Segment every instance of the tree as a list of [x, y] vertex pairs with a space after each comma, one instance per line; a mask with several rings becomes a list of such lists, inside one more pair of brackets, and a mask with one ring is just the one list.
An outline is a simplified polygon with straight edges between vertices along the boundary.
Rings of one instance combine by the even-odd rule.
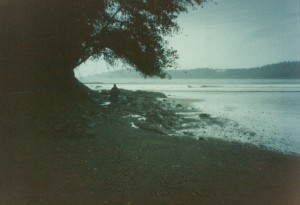
[[90, 58], [96, 58], [103, 57], [107, 62], [113, 64], [117, 59], [148, 76], [165, 76], [164, 69], [173, 66], [175, 61], [178, 57], [175, 50], [169, 47], [163, 37], [174, 34], [179, 28], [176, 19], [180, 13], [187, 12], [188, 7], [192, 7], [203, 4], [206, 0], [25, 0], [1, 0], [0, 5], [0, 25], [1, 51], [0, 57], [1, 65], [1, 87], [7, 89], [29, 88], [63, 86], [74, 81], [73, 69]]

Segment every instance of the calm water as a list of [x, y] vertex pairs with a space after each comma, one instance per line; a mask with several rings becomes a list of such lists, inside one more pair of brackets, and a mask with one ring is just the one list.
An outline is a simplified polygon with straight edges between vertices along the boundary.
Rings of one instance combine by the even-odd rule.
[[[139, 79], [103, 79], [101, 83], [97, 84], [87, 84], [93, 89], [110, 89], [113, 83], [117, 83], [120, 88], [136, 90], [158, 91], [167, 94], [170, 98], [181, 99], [190, 99], [191, 105], [201, 110], [202, 112], [211, 114], [214, 117], [218, 117], [230, 120], [239, 123], [239, 129], [230, 126], [222, 129], [208, 128], [208, 137], [226, 138], [228, 140], [235, 140], [264, 146], [284, 152], [291, 152], [300, 154], [300, 80], [227, 80], [203, 79], [181, 80]], [[255, 136], [242, 136], [243, 129], [255, 133]], [[199, 132], [204, 130], [195, 130]]]

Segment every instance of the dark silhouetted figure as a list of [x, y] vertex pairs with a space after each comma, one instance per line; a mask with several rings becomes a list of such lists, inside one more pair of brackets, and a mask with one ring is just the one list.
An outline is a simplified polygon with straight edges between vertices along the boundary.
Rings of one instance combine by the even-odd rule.
[[112, 105], [116, 105], [118, 98], [118, 96], [120, 92], [115, 83], [113, 87], [110, 91], [110, 100]]

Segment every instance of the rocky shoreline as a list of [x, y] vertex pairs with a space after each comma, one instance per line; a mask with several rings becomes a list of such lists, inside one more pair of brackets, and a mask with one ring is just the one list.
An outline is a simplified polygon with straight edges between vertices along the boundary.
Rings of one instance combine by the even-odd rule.
[[[159, 93], [121, 90], [119, 105], [113, 107], [108, 105], [108, 91], [96, 92], [91, 90], [86, 96], [72, 97], [63, 94], [51, 99], [28, 93], [6, 95], [0, 99], [1, 114], [0, 139], [0, 204], [28, 205], [27, 204], [140, 204], [211, 204], [285, 204], [294, 205], [299, 204], [300, 160], [298, 156], [288, 155], [238, 143], [234, 143], [205, 137], [205, 133], [198, 132], [199, 136], [187, 131], [192, 127], [213, 124], [213, 128], [223, 126], [221, 120], [178, 104]], [[195, 119], [189, 116], [197, 114]], [[196, 135], [198, 140], [192, 140]]]
[[[30, 131], [32, 135], [39, 137], [62, 138], [82, 138], [97, 137], [94, 132], [96, 124], [95, 118], [114, 124], [132, 129], [160, 134], [171, 137], [186, 137], [198, 140], [203, 140], [215, 138], [231, 142], [235, 142], [254, 145], [266, 149], [271, 149], [260, 145], [260, 136], [251, 130], [241, 126], [236, 122], [226, 118], [219, 117], [215, 117], [189, 106], [189, 101], [182, 99], [175, 99], [162, 93], [145, 91], [140, 90], [136, 91], [121, 89], [118, 102], [115, 106], [110, 105], [109, 94], [109, 90], [83, 90], [86, 95], [82, 96], [69, 98], [63, 93], [51, 99], [44, 97], [38, 97], [33, 93], [14, 93], [1, 99], [2, 110], [15, 112], [13, 114], [9, 112], [3, 112], [3, 132], [11, 132], [9, 123], [16, 124], [17, 129], [12, 132], [16, 134]], [[285, 152], [285, 154], [294, 154], [289, 152]], [[270, 143], [274, 140], [270, 138]], [[11, 119], [11, 121], [4, 120]]]
[[[177, 106], [170, 102], [164, 94], [160, 93], [153, 92], [139, 91], [121, 90], [118, 103], [114, 106], [109, 105], [105, 106], [105, 111], [110, 114], [111, 118], [117, 119], [130, 127], [134, 128], [138, 128], [144, 130], [152, 131], [157, 133], [169, 135], [177, 128], [181, 125], [183, 120], [180, 116], [176, 115], [176, 111], [178, 111], [178, 107], [183, 108], [182, 106], [178, 105]], [[102, 90], [101, 94], [106, 102], [108, 101], [109, 92], [106, 90]], [[106, 103], [102, 103], [105, 105]]]
[[142, 91], [141, 90], [135, 91], [121, 89], [118, 104], [113, 107], [109, 102], [109, 90], [101, 90], [100, 93], [101, 99], [95, 99], [104, 107], [104, 112], [110, 119], [115, 120], [117, 119], [129, 127], [143, 130], [150, 131], [169, 136], [182, 137], [189, 137], [198, 140], [205, 140], [211, 138], [218, 138], [223, 140], [239, 142], [239, 137], [230, 137], [235, 131], [235, 134], [250, 139], [254, 137], [256, 133], [241, 126], [236, 122], [229, 119], [218, 117], [213, 117], [209, 114], [191, 107], [184, 101], [181, 104], [180, 100], [169, 98], [165, 94], [156, 92]]

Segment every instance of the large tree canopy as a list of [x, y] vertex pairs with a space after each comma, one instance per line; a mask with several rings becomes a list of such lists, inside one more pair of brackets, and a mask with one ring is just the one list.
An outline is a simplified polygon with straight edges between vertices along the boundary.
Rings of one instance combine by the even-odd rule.
[[107, 62], [112, 63], [117, 59], [134, 68], [146, 75], [164, 76], [163, 70], [172, 66], [177, 57], [176, 51], [169, 47], [163, 37], [172, 34], [179, 29], [176, 19], [180, 13], [187, 11], [188, 7], [200, 5], [207, 0], [2, 0], [0, 4], [1, 50], [1, 82], [9, 82], [9, 87], [15, 82], [26, 84], [45, 82], [55, 82], [59, 79], [63, 79], [72, 74], [73, 69], [90, 58], [96, 58], [103, 57]]

